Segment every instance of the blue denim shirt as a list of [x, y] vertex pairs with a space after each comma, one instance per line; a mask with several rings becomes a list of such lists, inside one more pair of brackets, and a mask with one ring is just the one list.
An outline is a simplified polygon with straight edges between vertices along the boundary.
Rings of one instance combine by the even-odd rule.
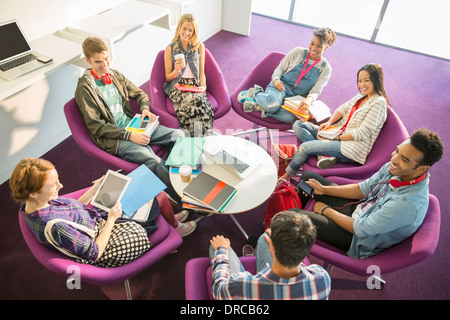
[[354, 220], [353, 224], [354, 234], [349, 251], [347, 252], [348, 256], [359, 259], [367, 258], [406, 239], [414, 233], [422, 223], [428, 209], [429, 199], [429, 173], [426, 179], [416, 184], [404, 186], [397, 188], [389, 186], [389, 180], [393, 177], [389, 172], [390, 161], [382, 167], [378, 172], [368, 179], [360, 183], [359, 185], [363, 194], [367, 194], [373, 192], [368, 198], [368, 200], [359, 205], [353, 214]]
[[[172, 62], [175, 66], [175, 56], [181, 53], [185, 55], [186, 66], [188, 64], [193, 75], [196, 82], [200, 84], [199, 71], [199, 62], [200, 54], [198, 50], [191, 52], [192, 46], [189, 44], [187, 52], [184, 48], [180, 41], [178, 41], [179, 49], [180, 50], [174, 51], [175, 41], [170, 44], [172, 56]], [[182, 76], [186, 67], [184, 67], [171, 82], [164, 82], [164, 90], [168, 96], [173, 88], [173, 85], [178, 83]]]
[[299, 95], [305, 97], [307, 96], [311, 89], [316, 83], [322, 71], [326, 64], [326, 61], [320, 62], [304, 75], [297, 86], [295, 85], [302, 70], [306, 62], [307, 58], [308, 51], [305, 50], [303, 58], [300, 63], [295, 66], [294, 68], [282, 75], [280, 80], [285, 84], [286, 92], [286, 97], [289, 97]]

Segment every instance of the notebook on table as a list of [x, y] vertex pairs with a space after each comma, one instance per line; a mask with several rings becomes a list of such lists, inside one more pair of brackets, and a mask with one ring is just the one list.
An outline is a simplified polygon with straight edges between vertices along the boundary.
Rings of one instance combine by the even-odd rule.
[[199, 202], [208, 208], [216, 212], [222, 212], [237, 192], [235, 188], [203, 171], [198, 175], [184, 188], [183, 195], [189, 197]]
[[53, 61], [52, 59], [41, 54], [33, 50], [28, 40], [15, 19], [7, 22], [0, 23], [0, 77], [6, 80], [11, 80], [45, 66]]

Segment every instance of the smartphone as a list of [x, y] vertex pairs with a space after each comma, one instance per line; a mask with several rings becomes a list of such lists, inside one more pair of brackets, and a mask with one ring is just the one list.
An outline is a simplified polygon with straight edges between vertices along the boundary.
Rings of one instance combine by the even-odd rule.
[[313, 193], [313, 191], [312, 187], [307, 184], [304, 180], [301, 180], [300, 185], [299, 183], [299, 188], [305, 193], [309, 196], [311, 197]]
[[141, 122], [140, 129], [146, 129], [146, 128], [150, 121], [148, 118], [146, 118]]

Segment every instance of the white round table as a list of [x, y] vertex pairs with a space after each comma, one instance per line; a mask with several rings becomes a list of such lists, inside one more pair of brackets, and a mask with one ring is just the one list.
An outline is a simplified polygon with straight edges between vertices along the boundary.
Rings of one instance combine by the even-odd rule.
[[[275, 188], [277, 180], [277, 168], [271, 156], [262, 148], [256, 144], [246, 139], [233, 136], [223, 135], [206, 136], [205, 149], [208, 150], [218, 146], [237, 157], [244, 160], [249, 163], [253, 161], [261, 162], [259, 165], [247, 178], [241, 179], [220, 166], [206, 159], [204, 155], [202, 170], [211, 175], [236, 188], [237, 191], [235, 195], [225, 208], [223, 212], [218, 214], [230, 214], [230, 216], [248, 239], [248, 237], [232, 215], [238, 213], [246, 212], [257, 207], [266, 201], [273, 192]], [[177, 193], [182, 197], [183, 195], [183, 189], [187, 186], [188, 182], [183, 182], [179, 174], [175, 173], [170, 170], [170, 178], [172, 185]], [[191, 179], [195, 177], [194, 174]]]

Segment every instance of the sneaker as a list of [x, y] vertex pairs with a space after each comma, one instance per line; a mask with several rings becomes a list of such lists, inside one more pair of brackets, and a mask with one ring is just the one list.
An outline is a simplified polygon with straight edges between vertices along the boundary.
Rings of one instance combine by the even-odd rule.
[[197, 225], [195, 221], [190, 221], [186, 222], [178, 222], [178, 226], [177, 226], [176, 230], [182, 238], [183, 237], [184, 237], [193, 233], [196, 228]]
[[255, 255], [255, 250], [251, 245], [247, 244], [243, 246], [242, 251], [242, 256], [250, 256]]
[[237, 98], [238, 102], [243, 103], [250, 100], [254, 100], [254, 96], [255, 90], [254, 88], [249, 88], [251, 89], [241, 91], [238, 95]]
[[338, 160], [334, 157], [324, 156], [318, 156], [318, 158], [317, 167], [321, 169], [326, 169], [331, 167], [335, 165], [337, 161]]
[[285, 179], [281, 177], [279, 177], [276, 184], [275, 190], [282, 186], [282, 185], [287, 183], [288, 181]]
[[182, 223], [183, 222], [186, 220], [189, 215], [189, 211], [188, 210], [184, 210], [180, 212], [176, 214], [175, 213], [175, 217], [177, 221]]
[[238, 102], [243, 103], [245, 102], [248, 96], [248, 90], [243, 90], [245, 91], [242, 91], [238, 94], [237, 99]]
[[248, 112], [247, 113], [257, 110], [258, 108], [259, 107], [254, 99], [251, 99], [254, 101], [249, 100], [243, 103], [243, 108], [244, 112]]

